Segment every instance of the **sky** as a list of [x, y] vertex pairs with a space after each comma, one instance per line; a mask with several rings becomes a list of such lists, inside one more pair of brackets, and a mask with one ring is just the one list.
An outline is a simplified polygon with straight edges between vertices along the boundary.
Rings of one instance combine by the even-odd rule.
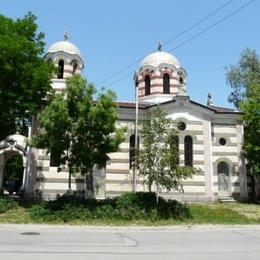
[[0, 0], [0, 14], [13, 19], [22, 18], [30, 11], [37, 17], [38, 31], [45, 33], [46, 51], [53, 43], [64, 40], [64, 31], [68, 32], [69, 40], [80, 49], [85, 65], [83, 77], [94, 84], [99, 90], [103, 85], [116, 92], [118, 101], [135, 101], [135, 87], [133, 79], [134, 73], [138, 68], [143, 58], [149, 54], [157, 50], [158, 42], [162, 43], [162, 50], [170, 53], [176, 57], [188, 74], [187, 93], [193, 101], [206, 105], [208, 92], [212, 95], [213, 105], [233, 108], [232, 104], [228, 103], [227, 99], [232, 90], [226, 83], [226, 73], [225, 66], [238, 64], [241, 52], [246, 48], [254, 49], [260, 56], [260, 36], [259, 32], [260, 20], [260, 0], [145, 0], [26, 0]]

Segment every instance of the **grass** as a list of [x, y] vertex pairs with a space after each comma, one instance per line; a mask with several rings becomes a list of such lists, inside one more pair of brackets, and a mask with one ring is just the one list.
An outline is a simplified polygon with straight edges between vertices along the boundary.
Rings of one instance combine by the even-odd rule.
[[[192, 217], [179, 220], [174, 219], [158, 220], [154, 221], [150, 220], [128, 220], [95, 219], [82, 221], [78, 220], [73, 220], [66, 222], [66, 224], [73, 225], [93, 225], [124, 226], [128, 225], [145, 226], [160, 226], [179, 225], [212, 224], [222, 224], [227, 225], [234, 224], [238, 225], [251, 224], [260, 224], [260, 204], [241, 203], [229, 204], [224, 204], [217, 202], [210, 204], [189, 204], [187, 205], [190, 210]], [[0, 214], [0, 223], [19, 224], [37, 223], [40, 224], [64, 224], [64, 222], [60, 220], [56, 220], [49, 222], [45, 222], [41, 220], [33, 220], [29, 213], [29, 209], [33, 205], [21, 203], [16, 207], [9, 209], [5, 212]]]
[[186, 222], [193, 224], [260, 224], [260, 205], [254, 204], [237, 203], [228, 205], [220, 203], [212, 203], [214, 204], [200, 205], [201, 204], [194, 205], [190, 205], [191, 212], [193, 217], [191, 220], [187, 219]]

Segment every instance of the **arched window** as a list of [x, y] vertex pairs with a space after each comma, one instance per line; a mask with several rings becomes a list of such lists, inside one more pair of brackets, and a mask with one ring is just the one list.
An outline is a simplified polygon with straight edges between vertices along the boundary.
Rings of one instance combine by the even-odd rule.
[[170, 79], [169, 74], [165, 73], [163, 76], [163, 94], [170, 94]]
[[145, 95], [150, 95], [150, 77], [148, 74], [145, 78]]
[[180, 84], [183, 84], [183, 78], [181, 76], [179, 79]]
[[54, 150], [55, 149], [51, 148], [50, 157], [50, 167], [58, 167], [59, 165], [56, 158], [55, 158], [54, 154]]
[[[135, 136], [134, 134], [130, 136], [129, 145], [130, 146], [129, 149], [129, 168], [132, 169], [134, 163], [135, 149]], [[138, 136], [137, 145], [137, 149], [139, 146], [139, 138]]]
[[64, 60], [60, 59], [59, 62], [58, 67], [59, 65], [58, 79], [63, 79], [64, 74], [63, 76], [64, 72]]
[[192, 167], [193, 165], [193, 141], [191, 136], [185, 136], [184, 141], [184, 162], [186, 166], [188, 166]]
[[77, 63], [74, 63], [73, 68], [73, 75], [76, 73], [78, 65]]
[[218, 180], [219, 196], [228, 196], [230, 191], [229, 186], [230, 186], [229, 181], [229, 170], [228, 166], [226, 162], [223, 161], [219, 163], [217, 167], [218, 175]]
[[224, 173], [228, 175], [229, 171], [227, 163], [226, 163], [222, 161], [222, 163], [221, 161], [218, 165], [218, 173]]

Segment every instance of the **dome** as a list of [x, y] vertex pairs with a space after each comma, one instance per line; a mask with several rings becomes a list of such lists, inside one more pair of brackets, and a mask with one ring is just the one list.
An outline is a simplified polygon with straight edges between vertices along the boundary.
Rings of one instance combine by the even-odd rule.
[[81, 54], [79, 50], [75, 45], [70, 42], [66, 40], [62, 41], [57, 42], [50, 46], [50, 47], [47, 52], [48, 53], [52, 53], [60, 51], [63, 51], [68, 53], [72, 55], [75, 54], [81, 57]]
[[177, 68], [181, 67], [180, 63], [172, 54], [165, 52], [161, 52], [160, 51], [152, 53], [145, 57], [141, 63], [140, 67], [149, 66], [157, 67], [162, 64], [168, 64], [173, 65]]

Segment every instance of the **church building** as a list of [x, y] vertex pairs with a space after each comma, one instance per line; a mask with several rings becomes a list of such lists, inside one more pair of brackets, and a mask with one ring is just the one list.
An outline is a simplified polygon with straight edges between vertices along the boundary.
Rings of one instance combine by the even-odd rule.
[[[118, 152], [109, 154], [110, 159], [107, 163], [106, 168], [101, 170], [95, 169], [94, 174], [94, 198], [101, 199], [120, 195], [126, 192], [137, 191], [148, 191], [144, 179], [133, 172], [130, 149], [135, 146], [136, 120], [137, 113], [140, 118], [146, 117], [154, 107], [159, 104], [167, 114], [168, 117], [180, 122], [180, 127], [178, 139], [179, 145], [179, 164], [193, 166], [202, 170], [191, 178], [183, 181], [184, 192], [160, 190], [160, 195], [167, 198], [185, 201], [213, 201], [222, 197], [230, 197], [246, 199], [250, 191], [247, 181], [245, 160], [242, 153], [243, 131], [243, 124], [238, 120], [240, 113], [232, 109], [214, 106], [209, 93], [207, 104], [204, 105], [193, 101], [188, 94], [188, 74], [176, 57], [169, 53], [162, 51], [159, 45], [158, 51], [148, 54], [142, 61], [136, 70], [132, 87], [136, 88], [136, 102], [118, 101], [118, 110], [119, 118], [117, 125], [126, 126], [128, 130]], [[57, 168], [50, 155], [43, 150], [34, 149], [26, 146], [26, 139], [36, 135], [39, 128], [37, 120], [33, 118], [28, 138], [17, 133], [10, 137], [12, 142], [0, 142], [0, 188], [3, 187], [3, 180], [5, 163], [11, 157], [18, 154], [23, 157], [24, 171], [22, 178], [22, 189], [26, 198], [41, 198], [46, 200], [53, 199], [66, 193], [68, 189], [68, 170], [64, 168], [61, 172], [57, 172]], [[84, 68], [84, 62], [79, 49], [69, 41], [65, 33], [65, 39], [50, 46], [45, 55], [45, 59], [53, 62], [55, 66], [59, 67], [60, 72], [58, 76], [52, 79], [52, 87], [57, 92], [61, 92], [66, 86], [66, 79], [76, 73], [81, 73]], [[86, 183], [86, 178], [80, 175], [72, 177], [72, 192], [76, 194], [87, 194]]]

